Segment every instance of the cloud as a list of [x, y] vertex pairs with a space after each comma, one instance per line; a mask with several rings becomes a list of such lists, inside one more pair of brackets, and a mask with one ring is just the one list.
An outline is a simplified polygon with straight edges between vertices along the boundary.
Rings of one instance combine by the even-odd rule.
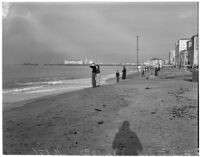
[[[85, 8], [86, 7], [69, 8], [67, 9], [62, 7], [62, 5], [55, 7], [52, 5], [48, 6], [42, 6], [45, 8], [40, 7], [39, 12], [38, 10], [26, 9], [26, 11], [22, 11], [20, 7], [15, 11], [15, 15], [11, 23], [9, 32], [11, 40], [9, 41], [15, 42], [12, 40], [16, 39], [15, 44], [15, 51], [20, 51], [22, 54], [20, 47], [25, 47], [23, 56], [29, 55], [29, 52], [33, 52], [33, 47], [31, 46], [27, 47], [22, 45], [25, 45], [27, 41], [31, 41], [36, 44], [35, 47], [39, 47], [44, 49], [34, 53], [44, 53], [48, 56], [47, 50], [56, 53], [57, 55], [68, 56], [74, 58], [78, 57], [79, 58], [90, 57], [96, 60], [100, 60], [114, 56], [111, 58], [119, 58], [121, 52], [123, 52], [125, 57], [128, 52], [132, 51], [131, 45], [133, 44], [133, 36], [127, 33], [115, 24], [112, 23], [106, 20], [107, 19], [97, 11], [89, 7]], [[40, 49], [34, 48], [38, 51]], [[21, 40], [17, 40], [18, 37]]]
[[3, 19], [7, 17], [8, 13], [9, 13], [10, 3], [6, 2], [3, 2], [2, 5], [2, 17]]
[[184, 11], [179, 11], [178, 14], [179, 18], [184, 19], [192, 17], [196, 14], [193, 14], [196, 12], [192, 11], [182, 10]]
[[165, 5], [150, 3], [144, 5], [143, 3], [138, 4], [132, 3], [115, 4], [111, 3], [107, 4], [97, 3], [12, 3], [12, 6], [9, 11], [9, 15], [3, 22], [3, 60], [6, 62], [25, 62], [32, 59], [45, 63], [58, 61], [62, 62], [65, 57], [76, 59], [82, 59], [87, 58], [102, 62], [133, 62], [136, 58], [136, 36], [139, 35], [140, 57], [144, 58], [161, 55], [162, 56], [171, 49], [170, 42], [173, 47], [175, 41], [180, 37], [186, 37], [185, 32], [192, 35], [191, 25], [194, 23], [194, 18], [189, 18], [189, 20], [182, 22], [183, 20], [174, 15], [178, 14], [177, 10], [191, 10], [192, 6], [188, 9], [188, 5], [181, 6], [180, 3], [173, 7], [173, 5]]

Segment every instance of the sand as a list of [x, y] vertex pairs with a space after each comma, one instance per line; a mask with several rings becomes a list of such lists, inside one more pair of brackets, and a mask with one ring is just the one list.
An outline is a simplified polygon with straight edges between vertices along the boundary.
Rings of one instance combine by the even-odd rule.
[[197, 155], [198, 139], [198, 102], [197, 91], [198, 89], [197, 82], [191, 82], [191, 72], [179, 69], [170, 69], [159, 71], [159, 78], [151, 77], [151, 72], [147, 72], [145, 78], [141, 78], [140, 74], [138, 75], [132, 75], [116, 84], [114, 80], [108, 80], [114, 84], [101, 86], [97, 88], [89, 88], [72, 92], [40, 98], [30, 102], [20, 102], [26, 105], [8, 110], [3, 111], [3, 154], [29, 154], [82, 155], [171, 155]]

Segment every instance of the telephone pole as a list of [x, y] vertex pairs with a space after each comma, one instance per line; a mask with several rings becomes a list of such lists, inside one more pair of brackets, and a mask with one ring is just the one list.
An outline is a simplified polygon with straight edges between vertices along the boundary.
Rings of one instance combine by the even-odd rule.
[[137, 38], [137, 74], [138, 72], [138, 49], [139, 51], [138, 46], [138, 35]]

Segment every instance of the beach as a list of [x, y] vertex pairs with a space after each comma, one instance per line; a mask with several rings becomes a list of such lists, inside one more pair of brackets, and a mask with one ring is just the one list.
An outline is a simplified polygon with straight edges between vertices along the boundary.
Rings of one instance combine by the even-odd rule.
[[198, 139], [198, 83], [191, 81], [192, 73], [187, 70], [172, 68], [174, 69], [161, 69], [158, 78], [150, 74], [154, 71], [145, 72], [145, 77], [141, 79], [141, 74], [134, 74], [116, 84], [114, 78], [107, 81], [111, 84], [101, 86], [96, 88], [87, 88], [75, 91], [42, 97], [28, 101], [18, 102], [17, 108], [12, 108], [3, 111], [3, 154], [18, 154], [37, 155], [41, 154], [62, 155], [119, 155], [119, 152], [126, 152], [130, 155], [197, 155]]

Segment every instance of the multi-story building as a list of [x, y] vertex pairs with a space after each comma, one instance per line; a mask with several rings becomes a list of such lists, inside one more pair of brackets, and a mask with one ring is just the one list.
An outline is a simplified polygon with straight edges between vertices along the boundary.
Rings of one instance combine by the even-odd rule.
[[88, 64], [92, 64], [93, 62], [93, 60], [89, 60], [88, 63]]
[[171, 65], [175, 65], [175, 50], [170, 50], [169, 53], [169, 64]]
[[166, 65], [169, 64], [169, 60], [167, 59], [165, 60], [164, 61], [165, 66]]
[[160, 66], [162, 69], [163, 63], [164, 61], [161, 59], [159, 59], [155, 57], [147, 61], [150, 63], [150, 66], [156, 67]]
[[180, 52], [183, 50], [187, 50], [187, 42], [191, 39], [185, 38], [181, 39], [179, 39], [175, 44], [175, 65], [180, 66], [181, 66], [181, 57]]
[[191, 64], [192, 66], [197, 65], [198, 65], [198, 55], [199, 57], [198, 51], [199, 47], [198, 46], [198, 35], [195, 35], [191, 37], [192, 44], [191, 51]]
[[180, 56], [181, 60], [180, 58], [181, 64], [182, 67], [186, 67], [190, 65], [189, 57], [189, 53], [188, 50], [183, 50], [180, 52]]

